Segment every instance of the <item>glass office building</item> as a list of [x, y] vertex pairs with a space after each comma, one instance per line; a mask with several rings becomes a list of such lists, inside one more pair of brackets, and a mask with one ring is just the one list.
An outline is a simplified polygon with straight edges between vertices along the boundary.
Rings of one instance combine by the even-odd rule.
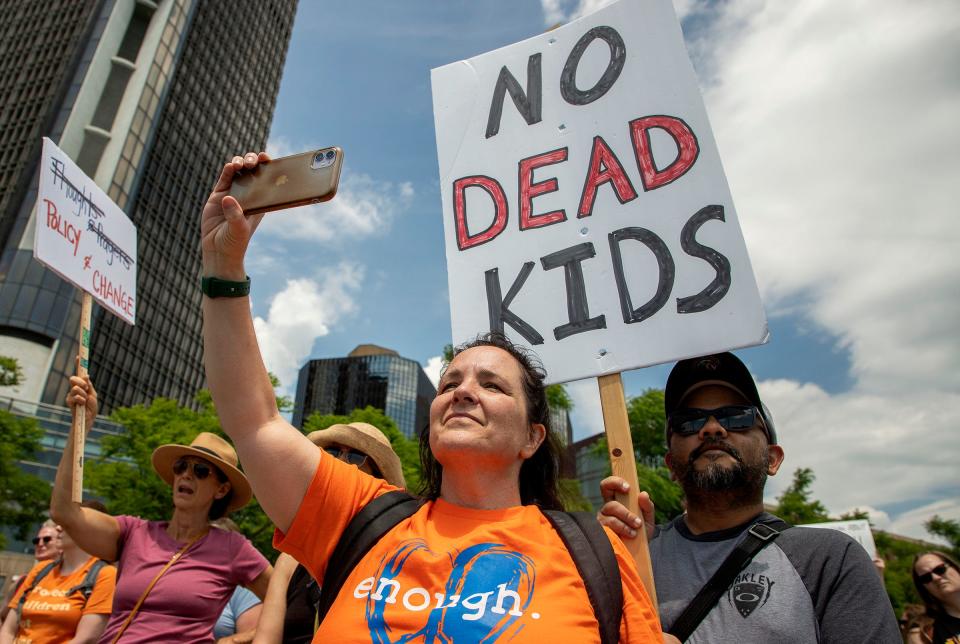
[[345, 415], [356, 409], [370, 406], [383, 410], [398, 426], [406, 437], [416, 439], [420, 430], [428, 424], [430, 404], [435, 395], [435, 389], [418, 362], [400, 356], [394, 351], [373, 345], [360, 345], [346, 357], [311, 360], [302, 367], [299, 374], [293, 419], [293, 424], [299, 428], [312, 413]]
[[32, 259], [33, 219], [42, 136], [52, 138], [128, 215], [138, 228], [137, 325], [132, 327], [95, 306], [92, 327], [90, 372], [100, 392], [105, 414], [113, 407], [143, 403], [162, 395], [192, 406], [196, 392], [203, 386], [197, 223], [201, 207], [224, 161], [239, 151], [265, 148], [297, 4], [296, 0], [50, 0], [41, 2], [0, 0], [0, 354], [17, 358], [25, 374], [24, 384], [16, 389], [4, 388], [0, 393], [33, 403], [62, 404], [78, 346], [80, 293]]

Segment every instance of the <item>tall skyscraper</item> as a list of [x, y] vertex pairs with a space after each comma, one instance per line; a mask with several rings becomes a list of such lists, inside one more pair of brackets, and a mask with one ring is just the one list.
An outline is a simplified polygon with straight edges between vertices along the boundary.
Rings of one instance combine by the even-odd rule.
[[50, 136], [128, 215], [138, 228], [137, 326], [132, 327], [96, 307], [93, 315], [90, 372], [101, 394], [104, 410], [145, 402], [161, 394], [189, 405], [203, 382], [200, 308], [198, 214], [224, 162], [236, 153], [265, 147], [296, 9], [297, 0], [67, 0], [0, 0], [0, 349], [0, 354], [18, 358], [26, 378], [18, 391], [0, 391], [29, 401], [62, 404], [78, 347], [80, 292], [32, 259], [33, 231], [41, 137]]
[[311, 360], [300, 369], [292, 423], [299, 428], [312, 413], [345, 415], [356, 409], [371, 406], [382, 410], [394, 421], [405, 436], [416, 440], [420, 430], [429, 422], [429, 406], [437, 392], [417, 361], [399, 356], [395, 351], [369, 344], [357, 346], [347, 357]]

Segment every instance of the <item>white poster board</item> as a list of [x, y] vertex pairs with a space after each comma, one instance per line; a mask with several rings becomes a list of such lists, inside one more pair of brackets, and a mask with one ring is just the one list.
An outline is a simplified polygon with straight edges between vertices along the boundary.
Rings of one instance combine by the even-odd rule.
[[729, 189], [671, 0], [621, 0], [593, 14], [529, 40], [431, 71], [454, 343], [462, 342], [486, 330], [501, 329], [515, 341], [532, 347], [543, 360], [550, 382], [562, 382], [765, 342], [769, 332]]
[[37, 205], [34, 256], [57, 274], [93, 296], [98, 303], [131, 325], [135, 323], [136, 297], [136, 228], [123, 211], [63, 152], [49, 138], [44, 138]]
[[846, 521], [835, 521], [812, 524], [806, 524], [798, 527], [821, 528], [838, 530], [847, 534], [856, 540], [866, 551], [872, 560], [877, 557], [877, 551], [868, 520], [848, 520]]

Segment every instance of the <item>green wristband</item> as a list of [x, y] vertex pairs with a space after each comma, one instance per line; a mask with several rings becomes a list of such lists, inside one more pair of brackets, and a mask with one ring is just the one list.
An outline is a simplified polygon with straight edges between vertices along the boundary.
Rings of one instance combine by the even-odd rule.
[[243, 297], [249, 295], [251, 279], [248, 275], [244, 281], [232, 281], [224, 280], [214, 277], [201, 277], [201, 290], [203, 294], [210, 298], [227, 297]]

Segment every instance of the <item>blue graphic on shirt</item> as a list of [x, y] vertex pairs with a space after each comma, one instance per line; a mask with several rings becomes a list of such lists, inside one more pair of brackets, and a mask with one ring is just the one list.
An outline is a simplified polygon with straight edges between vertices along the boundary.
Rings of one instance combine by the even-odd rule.
[[[439, 589], [401, 588], [397, 578], [410, 558], [419, 552], [428, 553], [429, 549], [422, 539], [415, 539], [402, 542], [394, 553], [384, 557], [375, 577], [374, 587], [366, 598], [366, 618], [372, 642], [379, 644], [404, 644], [415, 641], [427, 644], [445, 644], [493, 642], [504, 636], [510, 640], [520, 629], [508, 632], [529, 606], [533, 596], [536, 578], [535, 563], [528, 556], [505, 548], [502, 544], [486, 543], [474, 545], [454, 555], [448, 554], [452, 569], [442, 593]], [[424, 627], [413, 633], [392, 633], [396, 639], [391, 639], [391, 628], [385, 617], [385, 609], [392, 604], [394, 608], [416, 612], [430, 610]]]

